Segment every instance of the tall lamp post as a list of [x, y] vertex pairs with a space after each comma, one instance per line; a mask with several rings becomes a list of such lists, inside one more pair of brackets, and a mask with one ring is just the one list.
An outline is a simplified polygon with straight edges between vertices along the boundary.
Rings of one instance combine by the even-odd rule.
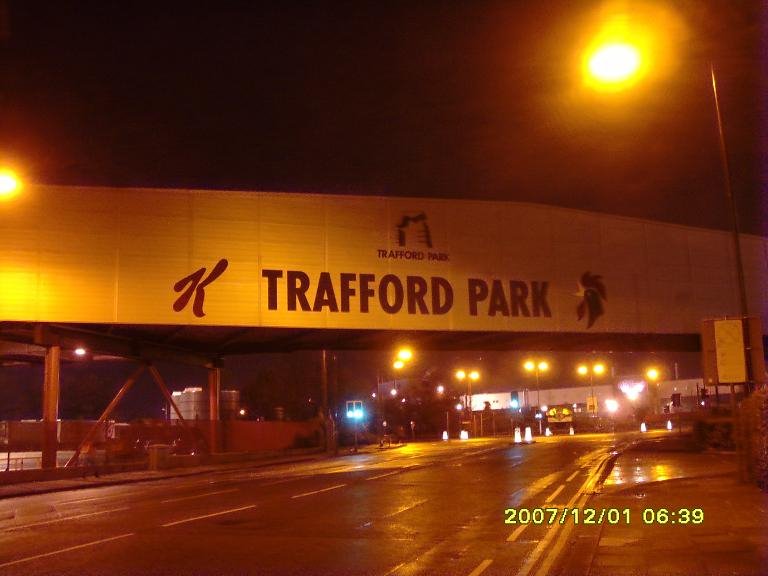
[[577, 366], [577, 372], [580, 377], [589, 376], [590, 392], [590, 399], [588, 403], [588, 411], [592, 412], [593, 416], [597, 416], [598, 404], [594, 392], [594, 376], [602, 376], [605, 372], [606, 368], [603, 363], [598, 362], [596, 363], [588, 364], [584, 363]]
[[462, 384], [466, 379], [467, 385], [467, 393], [465, 397], [465, 408], [469, 413], [471, 420], [473, 437], [475, 435], [473, 414], [472, 409], [472, 382], [476, 382], [480, 379], [480, 374], [478, 370], [471, 370], [468, 372], [463, 369], [458, 369], [455, 373], [456, 379]]
[[523, 365], [524, 369], [529, 373], [533, 373], [535, 375], [537, 398], [537, 413], [536, 415], [539, 422], [539, 434], [542, 435], [542, 414], [538, 413], [541, 406], [540, 399], [540, 374], [549, 370], [549, 365], [547, 361], [543, 360], [527, 360]]
[[[598, 46], [587, 54], [584, 63], [585, 82], [597, 90], [615, 92], [632, 86], [648, 67], [641, 49], [631, 39], [619, 37]], [[718, 144], [725, 196], [729, 206], [735, 270], [737, 279], [739, 311], [742, 321], [745, 357], [745, 378], [744, 389], [746, 394], [750, 394], [754, 381], [753, 369], [750, 354], [749, 329], [744, 329], [744, 323], [749, 314], [745, 282], [738, 213], [731, 183], [731, 178], [716, 74], [714, 64], [710, 62], [709, 73], [718, 141]], [[626, 37], [626, 26], [623, 30]]]

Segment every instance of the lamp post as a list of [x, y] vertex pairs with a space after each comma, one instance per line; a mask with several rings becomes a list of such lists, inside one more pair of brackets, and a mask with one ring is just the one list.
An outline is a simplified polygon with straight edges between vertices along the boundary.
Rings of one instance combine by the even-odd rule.
[[[522, 365], [527, 372], [535, 374], [537, 398], [537, 413], [540, 406], [540, 373], [548, 371], [549, 365], [547, 361], [543, 360], [528, 360]], [[539, 433], [542, 434], [542, 414], [537, 414], [539, 422]]]
[[[638, 80], [649, 67], [639, 43], [627, 36], [628, 28], [624, 25], [621, 29], [622, 37], [611, 37], [609, 42], [602, 43], [587, 53], [583, 66], [586, 83], [597, 90], [615, 92], [631, 86]], [[745, 282], [738, 213], [732, 186], [715, 66], [709, 62], [709, 73], [718, 141], [718, 145], [725, 195], [729, 206], [732, 242], [734, 251], [734, 263], [737, 281], [739, 311], [742, 321], [742, 332], [744, 340], [745, 362], [745, 394], [750, 394], [753, 382], [753, 369], [750, 354], [749, 329], [743, 329], [749, 313]], [[736, 397], [732, 389], [731, 398]]]
[[598, 406], [597, 400], [594, 394], [594, 375], [600, 376], [604, 374], [606, 369], [605, 364], [598, 362], [596, 363], [588, 364], [584, 363], [577, 366], [577, 373], [581, 376], [589, 376], [590, 392], [590, 399], [588, 403], [588, 412], [591, 405], [593, 416], [597, 416]]
[[462, 384], [466, 379], [467, 385], [467, 393], [465, 397], [465, 410], [468, 410], [471, 420], [473, 437], [474, 435], [474, 421], [472, 409], [472, 382], [477, 382], [480, 378], [480, 374], [478, 370], [473, 369], [468, 372], [463, 369], [458, 369], [455, 373], [456, 379]]

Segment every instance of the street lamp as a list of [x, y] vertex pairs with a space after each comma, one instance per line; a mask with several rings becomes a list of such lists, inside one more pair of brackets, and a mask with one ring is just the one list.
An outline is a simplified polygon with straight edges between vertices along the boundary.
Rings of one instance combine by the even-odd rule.
[[537, 406], [540, 406], [540, 373], [549, 371], [549, 365], [547, 361], [543, 360], [528, 360], [522, 365], [527, 372], [535, 374], [537, 393]]
[[[626, 17], [606, 22], [602, 30], [585, 54], [583, 65], [585, 83], [598, 91], [618, 91], [635, 83], [649, 67], [647, 55], [655, 43], [654, 51], [661, 52], [659, 46], [663, 37], [675, 37], [673, 30], [676, 24], [671, 13], [659, 12], [653, 23], [654, 28], [664, 32], [649, 33], [650, 27], [638, 20], [630, 25]], [[731, 231], [738, 291], [739, 312], [743, 322], [749, 314], [745, 283], [738, 214], [733, 191], [716, 74], [714, 64], [709, 62], [709, 74], [725, 196], [730, 208]], [[753, 374], [751, 364], [747, 358], [744, 390], [749, 395]], [[745, 352], [749, 347], [749, 330], [743, 330]], [[654, 68], [663, 66], [669, 58], [665, 53], [666, 58], [653, 61]]]
[[472, 409], [472, 382], [477, 382], [480, 378], [480, 373], [478, 370], [474, 369], [467, 371], [463, 369], [458, 369], [455, 373], [456, 379], [462, 384], [466, 379], [467, 385], [467, 393], [465, 397], [465, 407], [468, 411], [472, 422], [473, 434], [474, 437], [474, 419]]
[[593, 415], [596, 415], [598, 410], [597, 403], [594, 393], [594, 389], [593, 376], [602, 376], [606, 370], [605, 364], [599, 362], [591, 364], [581, 364], [577, 366], [577, 373], [581, 376], [589, 376], [590, 390], [590, 398], [588, 404], [588, 412], [590, 407], [592, 408]]
[[0, 169], [0, 200], [7, 200], [12, 198], [18, 194], [21, 188], [21, 182], [18, 177], [13, 171], [6, 169]]

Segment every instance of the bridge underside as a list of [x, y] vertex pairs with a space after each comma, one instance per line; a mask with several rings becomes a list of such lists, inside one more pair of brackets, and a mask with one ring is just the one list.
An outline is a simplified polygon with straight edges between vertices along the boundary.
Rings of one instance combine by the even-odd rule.
[[44, 348], [54, 345], [61, 347], [63, 360], [77, 347], [83, 347], [93, 356], [104, 355], [149, 361], [163, 360], [196, 365], [209, 366], [217, 364], [219, 359], [230, 355], [328, 349], [334, 350], [385, 350], [404, 341], [423, 350], [464, 350], [661, 351], [694, 352], [701, 350], [700, 334], [573, 333], [531, 332], [422, 331], [297, 328], [256, 328], [156, 325], [80, 324], [46, 324], [3, 321], [0, 325], [0, 341], [17, 343], [28, 348], [12, 347], [0, 352], [0, 360], [42, 357]]

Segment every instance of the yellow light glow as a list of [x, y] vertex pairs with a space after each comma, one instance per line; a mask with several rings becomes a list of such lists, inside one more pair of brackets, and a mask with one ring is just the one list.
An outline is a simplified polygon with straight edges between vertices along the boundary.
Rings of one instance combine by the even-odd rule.
[[401, 360], [396, 360], [395, 362], [394, 360], [393, 367], [394, 369], [398, 370], [402, 369], [405, 365], [405, 363]]
[[593, 372], [597, 375], [602, 375], [605, 371], [606, 368], [604, 364], [598, 363], [593, 366]]
[[641, 63], [641, 55], [637, 47], [627, 43], [612, 43], [600, 47], [588, 57], [587, 67], [590, 75], [598, 82], [613, 86], [627, 83], [639, 71]]
[[650, 380], [655, 381], [659, 378], [660, 374], [659, 370], [655, 368], [650, 368], [646, 371], [646, 375]]
[[587, 366], [582, 364], [577, 367], [577, 373], [583, 376], [588, 374], [588, 368]]
[[460, 381], [465, 379], [466, 377], [466, 372], [463, 370], [457, 370], [455, 373], [455, 377]]
[[531, 372], [535, 370], [535, 364], [533, 361], [529, 360], [524, 363], [524, 369], [527, 371]]
[[0, 200], [4, 200], [12, 198], [18, 194], [21, 188], [21, 183], [15, 173], [9, 170], [0, 170]]
[[397, 358], [402, 361], [407, 361], [412, 359], [413, 355], [413, 353], [411, 349], [407, 348], [401, 348], [397, 353]]
[[538, 365], [538, 369], [540, 372], [544, 372], [548, 370], [549, 368], [549, 364], [545, 361], [541, 361]]
[[478, 380], [480, 377], [480, 373], [476, 370], [474, 370], [469, 373], [469, 375], [470, 379], [474, 381]]

